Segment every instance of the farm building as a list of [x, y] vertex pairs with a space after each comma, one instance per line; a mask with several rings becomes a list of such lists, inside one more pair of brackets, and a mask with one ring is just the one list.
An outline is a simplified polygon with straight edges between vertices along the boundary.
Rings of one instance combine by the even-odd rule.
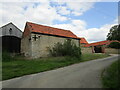
[[69, 30], [65, 30], [51, 27], [37, 24], [29, 22], [27, 22], [24, 30], [21, 42], [21, 53], [25, 56], [33, 58], [44, 57], [50, 56], [49, 55], [49, 48], [55, 47], [53, 46], [58, 42], [62, 43], [66, 40], [70, 40], [76, 44], [78, 46], [80, 46], [80, 39], [74, 34], [70, 31]]
[[85, 38], [81, 37], [80, 40], [80, 44], [82, 47], [87, 44], [88, 44], [87, 40]]
[[105, 40], [107, 41], [102, 41], [88, 44], [84, 45], [84, 47], [88, 47], [91, 48], [92, 53], [118, 53], [118, 51], [119, 50], [110, 48], [106, 47], [111, 43], [114, 42], [120, 42], [116, 40], [108, 41], [110, 40]]
[[1, 48], [2, 46], [2, 51], [7, 51], [13, 53], [20, 53], [20, 48], [22, 35], [22, 31], [12, 23], [9, 23], [5, 25], [0, 28], [0, 40], [2, 40], [2, 45]]

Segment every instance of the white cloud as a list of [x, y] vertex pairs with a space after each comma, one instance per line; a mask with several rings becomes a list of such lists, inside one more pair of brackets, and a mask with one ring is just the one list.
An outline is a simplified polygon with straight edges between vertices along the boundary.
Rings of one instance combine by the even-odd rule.
[[118, 23], [108, 24], [104, 25], [99, 28], [94, 28], [86, 29], [86, 22], [81, 20], [74, 20], [70, 23], [72, 24], [66, 24], [52, 25], [55, 27], [65, 29], [70, 30], [79, 37], [85, 37], [89, 43], [95, 42], [99, 41], [106, 40], [107, 35], [111, 27], [117, 24]]
[[65, 2], [63, 3], [59, 2], [57, 3], [62, 4], [66, 3], [67, 6], [60, 6], [59, 9], [59, 13], [57, 12], [57, 8], [55, 7], [50, 6], [50, 1], [48, 0], [41, 1], [41, 0], [40, 1], [38, 5], [36, 6], [35, 7], [35, 3], [31, 2], [27, 3], [23, 2], [21, 2], [18, 0], [15, 1], [17, 2], [7, 2], [10, 0], [7, 0], [3, 3], [1, 3], [2, 8], [0, 8], [0, 14], [1, 12], [0, 16], [2, 17], [2, 21], [1, 26], [10, 22], [13, 22], [14, 23], [23, 31], [25, 23], [27, 22], [25, 21], [29, 21], [33, 22], [47, 25], [51, 25], [52, 24], [54, 20], [65, 21], [65, 20], [69, 20], [70, 19], [64, 16], [61, 15], [69, 15], [71, 13], [70, 9], [74, 10], [73, 11], [72, 14], [74, 14], [76, 16], [81, 15], [86, 11], [92, 7], [92, 4], [91, 3], [85, 4], [88, 6], [86, 7], [84, 2], [84, 4], [76, 3], [73, 4], [69, 2]]
[[36, 6], [35, 7], [35, 3], [17, 3], [13, 2], [9, 3], [11, 2], [7, 3], [2, 3], [2, 8], [0, 8], [0, 12], [2, 12], [1, 16], [2, 18], [2, 25], [6, 24], [7, 23], [12, 22], [14, 23], [23, 31], [24, 26], [26, 21], [31, 21], [37, 23], [49, 25], [53, 23], [54, 20], [64, 21], [68, 19], [66, 18], [68, 17], [62, 16], [61, 15], [57, 13], [56, 9], [50, 6], [49, 2], [45, 1], [47, 2], [39, 2], [41, 3]]
[[85, 30], [86, 24], [83, 20], [72, 20], [71, 23], [67, 24], [61, 24], [51, 25], [54, 27], [63, 29], [72, 30], [72, 32], [73, 32], [77, 34], [76, 31], [78, 32], [84, 30]]
[[59, 7], [58, 8], [58, 12], [62, 15], [66, 15], [70, 14], [70, 10], [66, 9], [68, 8], [64, 6], [63, 7], [61, 6]]
[[[73, 3], [69, 2], [60, 3], [58, 4], [62, 4], [66, 3], [66, 6], [60, 7], [59, 8], [59, 12], [60, 14], [57, 13], [57, 9], [55, 7], [51, 7], [49, 1], [47, 0], [45, 2], [41, 2], [36, 6], [35, 7], [35, 3], [31, 2], [33, 3], [13, 3], [7, 2], [9, 3], [4, 3], [1, 5], [0, 6], [2, 6], [2, 8], [0, 8], [0, 14], [2, 18], [2, 24], [0, 25], [4, 25], [10, 22], [12, 22], [16, 25], [23, 31], [26, 21], [29, 21], [42, 24], [48, 25], [59, 28], [70, 30], [78, 36], [81, 37], [85, 37], [88, 41], [89, 42], [97, 41], [101, 40], [105, 40], [106, 38], [107, 33], [108, 33], [111, 26], [112, 25], [116, 24], [118, 19], [115, 20], [113, 24], [108, 24], [101, 26], [103, 27], [98, 28], [94, 28], [86, 29], [87, 23], [85, 21], [81, 20], [73, 20], [71, 17], [71, 23], [65, 24], [60, 24], [52, 25], [54, 20], [64, 21], [69, 19], [66, 17], [61, 15], [69, 15], [71, 13], [75, 15], [76, 16], [82, 15], [83, 13], [92, 8], [94, 3], [76, 2], [78, 3], [72, 2]], [[72, 12], [70, 10], [71, 8]]]
[[[63, 3], [59, 2], [56, 3], [60, 5], [63, 7], [58, 7], [61, 8], [60, 11], [61, 14], [70, 14], [70, 10], [71, 11], [72, 11], [71, 15], [72, 14], [76, 16], [80, 16], [81, 15], [88, 10], [92, 8], [93, 8], [93, 6], [95, 2], [85, 2], [82, 0], [79, 2], [74, 1], [74, 2], [70, 0], [68, 1], [64, 1]], [[64, 7], [62, 5], [65, 4], [67, 5]], [[92, 0], [94, 1], [96, 0]], [[84, 2], [81, 2], [82, 1]], [[67, 9], [68, 8], [70, 9]]]

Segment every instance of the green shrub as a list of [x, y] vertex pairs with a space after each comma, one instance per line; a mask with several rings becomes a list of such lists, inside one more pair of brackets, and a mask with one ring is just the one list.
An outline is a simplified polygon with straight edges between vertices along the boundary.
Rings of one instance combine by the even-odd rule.
[[55, 44], [55, 46], [51, 49], [50, 50], [50, 54], [53, 56], [67, 56], [80, 57], [81, 53], [81, 51], [80, 47], [77, 47], [73, 42], [72, 44], [71, 40], [68, 40], [63, 43], [64, 44], [57, 42], [59, 43]]
[[108, 46], [108, 47], [118, 49], [120, 49], [120, 43], [118, 42], [113, 42], [109, 45]]

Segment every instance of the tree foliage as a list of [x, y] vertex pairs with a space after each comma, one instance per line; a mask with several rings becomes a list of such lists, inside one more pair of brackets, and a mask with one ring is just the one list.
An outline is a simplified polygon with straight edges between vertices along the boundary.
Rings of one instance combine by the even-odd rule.
[[116, 40], [120, 41], [120, 25], [117, 25], [113, 26], [110, 30], [110, 31], [107, 36], [107, 40]]
[[73, 42], [72, 44], [71, 40], [68, 40], [63, 43], [64, 44], [57, 42], [59, 43], [55, 44], [55, 46], [51, 49], [50, 50], [50, 54], [53, 56], [67, 56], [80, 57], [81, 53], [81, 51], [80, 47], [77, 47]]
[[120, 43], [118, 42], [113, 42], [109, 44], [108, 47], [118, 49], [120, 49]]

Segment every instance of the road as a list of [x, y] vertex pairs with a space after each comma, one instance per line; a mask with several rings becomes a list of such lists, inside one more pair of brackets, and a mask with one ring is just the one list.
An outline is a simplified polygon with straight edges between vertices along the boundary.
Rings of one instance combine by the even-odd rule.
[[65, 67], [54, 70], [44, 72], [30, 75], [23, 76], [21, 77], [8, 80], [6, 80], [2, 82], [3, 88], [100, 88], [102, 87], [100, 79], [101, 79], [101, 73], [103, 69], [107, 67], [112, 63], [118, 59], [118, 56], [116, 55], [102, 59], [94, 60], [80, 63]]

